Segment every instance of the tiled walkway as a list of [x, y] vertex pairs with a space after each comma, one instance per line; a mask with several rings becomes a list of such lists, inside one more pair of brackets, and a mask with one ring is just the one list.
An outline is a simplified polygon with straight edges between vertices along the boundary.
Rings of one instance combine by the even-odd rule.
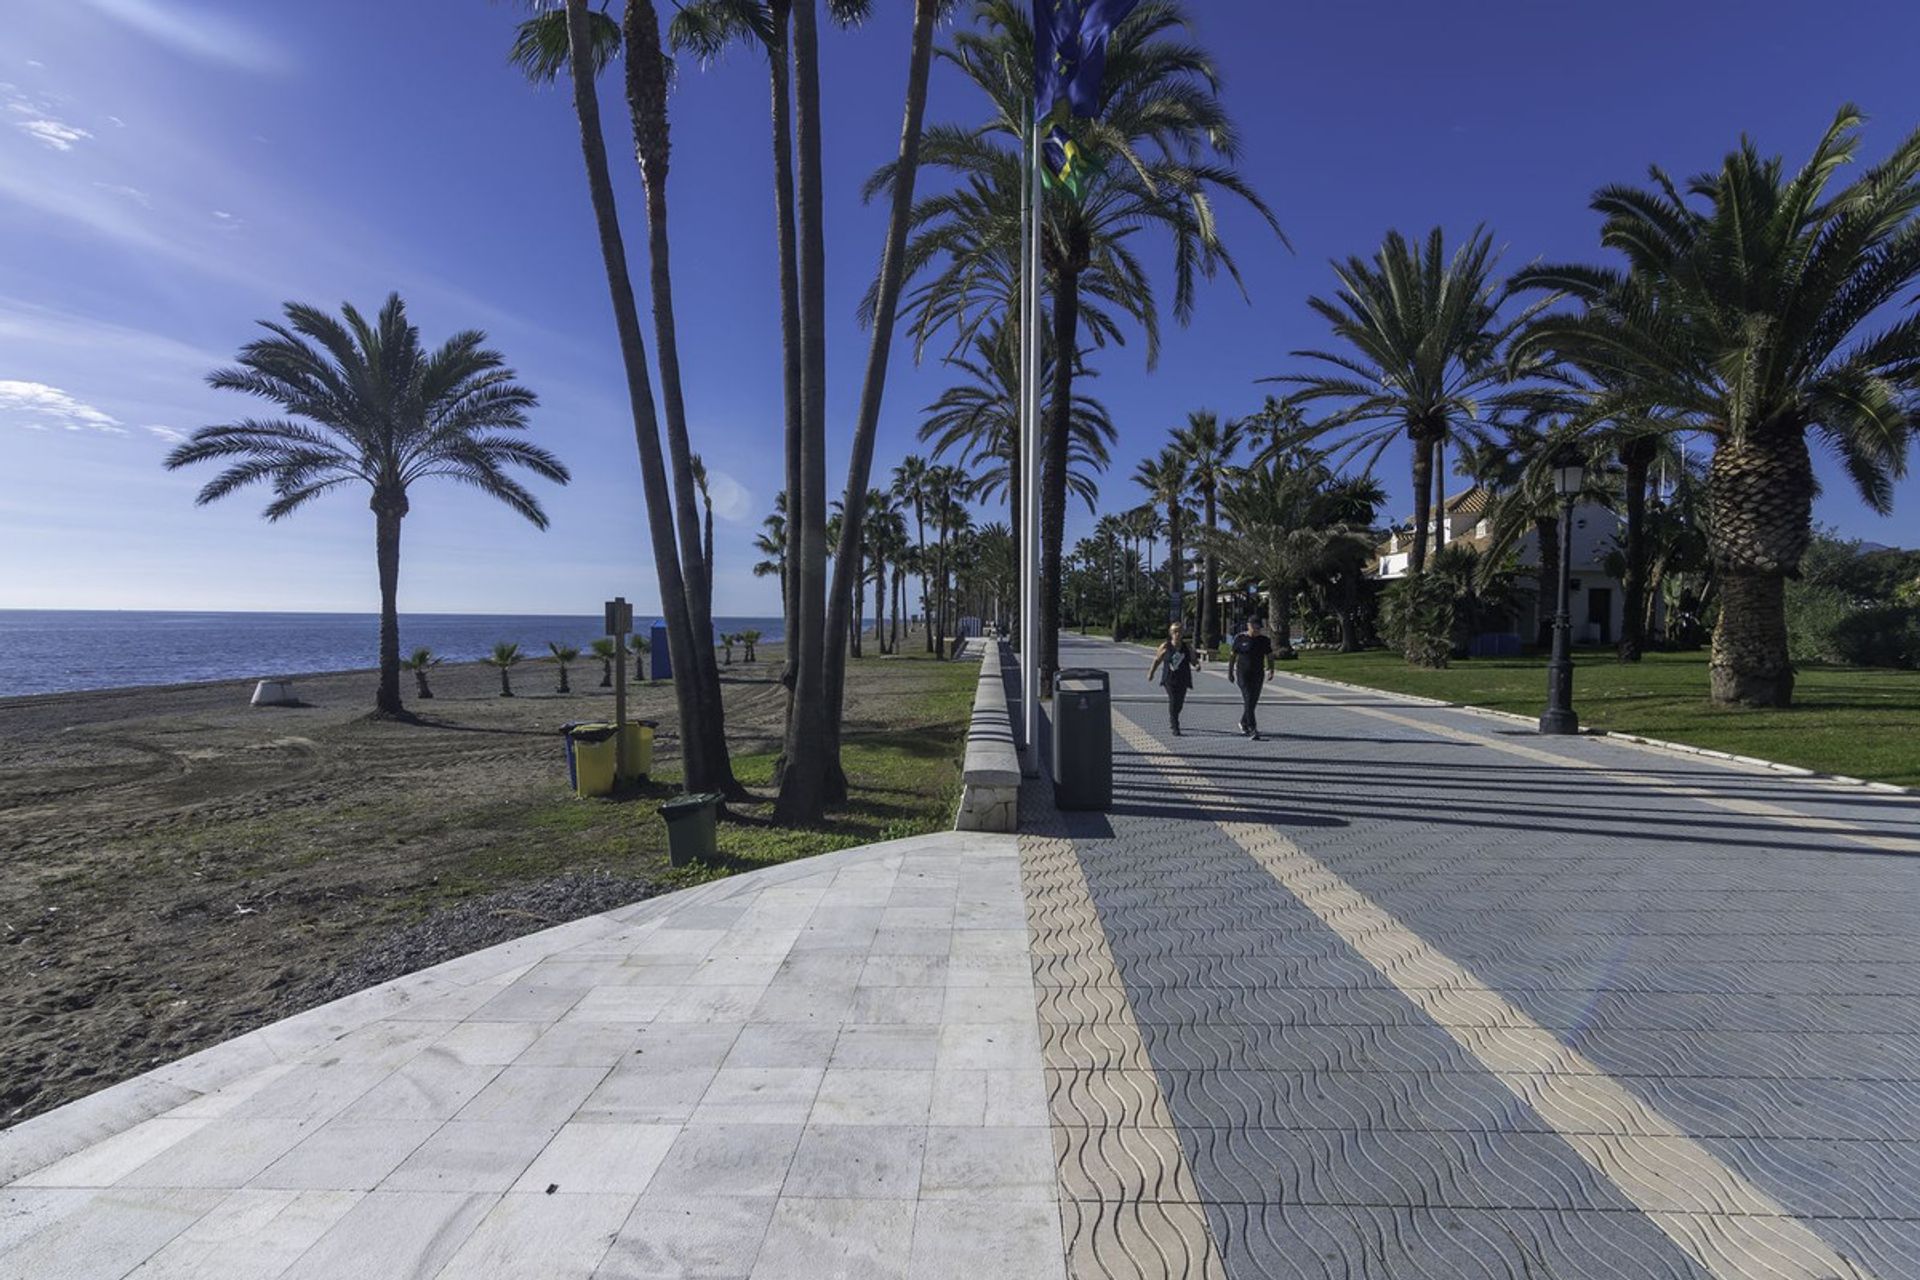
[[1039, 783], [1023, 795], [1023, 836], [933, 836], [808, 860], [561, 927], [315, 1010], [0, 1134], [0, 1280], [280, 1277], [958, 1277], [1697, 1278], [1771, 1280], [1920, 1275], [1920, 801], [1584, 739], [1543, 739], [1512, 722], [1284, 677], [1268, 691], [1259, 744], [1234, 734], [1238, 696], [1209, 672], [1172, 738], [1140, 650], [1074, 640], [1065, 660], [1113, 673], [1116, 793], [1110, 813], [1058, 814]]

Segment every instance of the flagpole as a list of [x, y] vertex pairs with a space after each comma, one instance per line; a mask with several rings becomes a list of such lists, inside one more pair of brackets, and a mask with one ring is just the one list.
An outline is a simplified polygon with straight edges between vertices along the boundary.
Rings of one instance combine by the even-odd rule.
[[1039, 523], [1037, 515], [1038, 438], [1036, 373], [1039, 344], [1036, 330], [1037, 258], [1036, 254], [1039, 198], [1038, 167], [1039, 132], [1037, 122], [1029, 119], [1022, 187], [1020, 306], [1020, 441], [1021, 511], [1017, 514], [1021, 530], [1021, 664], [1022, 730], [1028, 753], [1022, 769], [1026, 776], [1040, 776], [1041, 766], [1038, 732], [1039, 566]]

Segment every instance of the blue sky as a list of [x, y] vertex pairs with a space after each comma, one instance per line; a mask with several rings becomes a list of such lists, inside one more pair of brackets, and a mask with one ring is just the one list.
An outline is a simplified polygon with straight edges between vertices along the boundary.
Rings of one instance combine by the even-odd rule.
[[[542, 397], [536, 433], [574, 468], [573, 486], [542, 491], [554, 524], [541, 534], [498, 505], [448, 486], [416, 493], [403, 554], [403, 610], [591, 613], [611, 593], [654, 602], [631, 431], [567, 97], [527, 86], [503, 59], [518, 7], [471, 0], [331, 0], [323, 6], [205, 0], [12, 0], [0, 80], [0, 607], [374, 609], [371, 520], [363, 499], [339, 496], [272, 527], [257, 519], [264, 493], [194, 508], [198, 475], [164, 473], [159, 461], [176, 435], [259, 407], [203, 383], [284, 299], [371, 307], [398, 288], [429, 339], [481, 326]], [[1297, 251], [1289, 254], [1240, 209], [1224, 219], [1246, 274], [1246, 299], [1224, 278], [1205, 289], [1191, 328], [1169, 327], [1160, 367], [1148, 374], [1139, 343], [1099, 354], [1097, 388], [1122, 430], [1108, 505], [1134, 505], [1133, 467], [1197, 406], [1238, 415], [1260, 404], [1258, 378], [1294, 367], [1286, 353], [1323, 337], [1303, 298], [1330, 286], [1329, 258], [1372, 251], [1387, 228], [1493, 229], [1510, 269], [1535, 258], [1596, 257], [1592, 188], [1640, 178], [1651, 161], [1685, 174], [1713, 165], [1743, 130], [1797, 162], [1845, 99], [1868, 110], [1870, 156], [1919, 122], [1913, 68], [1920, 8], [1893, 0], [1822, 6], [1786, 0], [1620, 0], [1603, 6], [1496, 0], [1289, 5], [1267, 0], [1192, 0], [1201, 39], [1219, 54], [1250, 177], [1276, 209]], [[776, 612], [776, 590], [751, 576], [751, 536], [782, 480], [765, 67], [744, 53], [711, 70], [684, 67], [674, 97], [674, 258], [692, 431], [720, 478], [718, 609], [729, 614]], [[866, 348], [854, 308], [878, 257], [883, 213], [858, 201], [858, 185], [897, 139], [909, 5], [889, 0], [866, 29], [825, 34], [831, 409], [837, 439], [850, 428]], [[1920, 544], [1920, 478], [1903, 481], [1892, 518], [1873, 516], [1828, 467], [1816, 518], [1873, 541]], [[920, 411], [948, 379], [900, 352], [889, 387], [877, 468], [912, 450]], [[618, 91], [608, 84], [608, 127], [633, 252], [644, 230]], [[930, 119], [972, 120], [980, 110], [964, 84], [937, 78]], [[1405, 459], [1389, 454], [1382, 471], [1397, 510], [1406, 505]]]

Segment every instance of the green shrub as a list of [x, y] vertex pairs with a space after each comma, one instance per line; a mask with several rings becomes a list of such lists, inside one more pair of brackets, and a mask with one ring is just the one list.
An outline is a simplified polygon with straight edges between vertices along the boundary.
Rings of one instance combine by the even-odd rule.
[[1855, 602], [1845, 591], [1837, 587], [1816, 582], [1788, 582], [1786, 594], [1786, 613], [1789, 653], [1795, 662], [1843, 662], [1836, 637], [1839, 627], [1858, 611]]
[[1437, 669], [1447, 667], [1452, 653], [1457, 600], [1453, 584], [1436, 576], [1425, 575], [1402, 579], [1389, 586], [1381, 596], [1381, 633], [1390, 645], [1400, 650], [1410, 665]]
[[1889, 605], [1858, 610], [1840, 621], [1833, 629], [1831, 640], [1835, 658], [1849, 665], [1911, 669], [1920, 666], [1920, 608]]

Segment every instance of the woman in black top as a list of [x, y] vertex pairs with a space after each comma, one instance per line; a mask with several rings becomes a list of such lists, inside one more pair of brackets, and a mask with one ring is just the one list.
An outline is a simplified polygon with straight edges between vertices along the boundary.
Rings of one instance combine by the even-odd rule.
[[1149, 668], [1148, 677], [1150, 683], [1159, 673], [1159, 680], [1167, 695], [1171, 728], [1174, 735], [1181, 736], [1180, 715], [1187, 692], [1192, 686], [1195, 655], [1192, 646], [1185, 641], [1181, 624], [1174, 623], [1169, 626], [1168, 639], [1160, 645]]

